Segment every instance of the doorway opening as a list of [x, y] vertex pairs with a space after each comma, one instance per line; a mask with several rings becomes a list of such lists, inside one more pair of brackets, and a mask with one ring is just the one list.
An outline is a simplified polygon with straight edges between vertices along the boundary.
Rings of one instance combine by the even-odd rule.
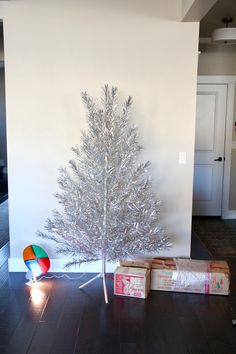
[[235, 90], [236, 76], [200, 76], [198, 81], [197, 96], [196, 130], [195, 143], [195, 157], [194, 168], [193, 201], [192, 240], [192, 252], [195, 236], [204, 245], [212, 258], [228, 258], [236, 256], [236, 240], [235, 236], [236, 224], [236, 210], [231, 210], [229, 201], [232, 193], [232, 171], [233, 161], [232, 161], [234, 145], [232, 140], [234, 113]]
[[4, 52], [3, 29], [3, 22], [0, 22], [0, 203], [7, 199], [8, 191], [8, 185], [7, 180], [8, 182], [7, 165], [7, 149], [6, 128], [6, 120], [5, 97], [5, 81], [4, 58]]
[[3, 23], [4, 22], [0, 21], [0, 266], [8, 258], [9, 240], [9, 232], [8, 209], [8, 181], [7, 158], [7, 145], [6, 122], [6, 115], [5, 92], [5, 78], [4, 55], [4, 38]]

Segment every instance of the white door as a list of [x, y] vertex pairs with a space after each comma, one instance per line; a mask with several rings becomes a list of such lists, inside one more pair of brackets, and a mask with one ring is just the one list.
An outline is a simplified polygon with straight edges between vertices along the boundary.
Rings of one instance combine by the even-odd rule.
[[194, 178], [193, 191], [193, 215], [212, 216], [220, 216], [222, 207], [223, 167], [224, 169], [224, 146], [225, 130], [226, 108], [227, 85], [215, 84], [199, 84], [197, 88], [197, 104], [196, 123], [195, 146]]

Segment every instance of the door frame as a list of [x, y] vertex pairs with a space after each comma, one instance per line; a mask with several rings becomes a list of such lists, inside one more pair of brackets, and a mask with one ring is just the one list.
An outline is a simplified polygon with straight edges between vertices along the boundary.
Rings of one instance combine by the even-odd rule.
[[227, 219], [236, 218], [236, 210], [229, 210], [229, 203], [230, 181], [231, 159], [231, 150], [236, 147], [236, 142], [232, 141], [233, 126], [234, 102], [235, 94], [236, 76], [222, 76], [200, 75], [198, 77], [197, 84], [212, 84], [227, 85], [226, 111], [225, 142], [225, 160], [223, 170], [223, 175], [222, 198], [222, 209], [221, 216], [223, 219]]

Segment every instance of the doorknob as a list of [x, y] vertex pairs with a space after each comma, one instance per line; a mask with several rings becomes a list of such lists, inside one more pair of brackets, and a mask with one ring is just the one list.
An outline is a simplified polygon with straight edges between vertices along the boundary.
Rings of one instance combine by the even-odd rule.
[[222, 157], [219, 157], [213, 161], [219, 161], [219, 162], [223, 160]]

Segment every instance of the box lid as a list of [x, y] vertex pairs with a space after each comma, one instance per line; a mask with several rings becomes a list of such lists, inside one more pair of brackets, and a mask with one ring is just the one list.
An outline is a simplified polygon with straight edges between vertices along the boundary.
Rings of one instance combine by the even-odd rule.
[[229, 267], [227, 262], [225, 261], [211, 260], [213, 261], [201, 260], [194, 260], [186, 258], [154, 258], [152, 264], [152, 268], [155, 269], [163, 269], [176, 270], [203, 273], [225, 273], [229, 274]]
[[145, 260], [140, 259], [136, 260], [121, 260], [120, 262], [120, 266], [131, 267], [142, 268], [146, 268], [150, 269], [152, 264], [152, 259], [148, 260]]
[[136, 275], [145, 276], [149, 270], [145, 268], [129, 267], [118, 266], [115, 271], [115, 274], [119, 273], [123, 274], [132, 275]]

